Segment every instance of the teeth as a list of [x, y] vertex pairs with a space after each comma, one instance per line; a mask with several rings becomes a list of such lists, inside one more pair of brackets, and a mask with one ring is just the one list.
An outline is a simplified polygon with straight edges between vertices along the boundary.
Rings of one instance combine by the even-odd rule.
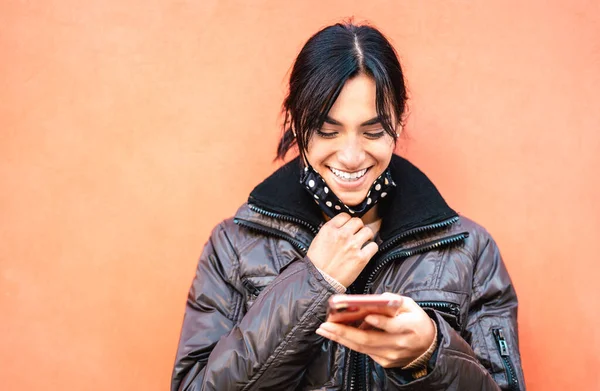
[[346, 181], [354, 181], [360, 178], [365, 175], [367, 169], [365, 169], [351, 173], [339, 170], [332, 167], [330, 167], [330, 169], [337, 177]]

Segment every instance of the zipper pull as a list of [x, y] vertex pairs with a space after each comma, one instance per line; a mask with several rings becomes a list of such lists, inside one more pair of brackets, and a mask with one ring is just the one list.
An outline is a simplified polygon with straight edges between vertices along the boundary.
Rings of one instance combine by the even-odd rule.
[[460, 317], [460, 307], [458, 305], [452, 304], [451, 303], [450, 308], [451, 314], [456, 316], [457, 318]]
[[494, 335], [495, 335], [499, 345], [501, 357], [502, 356], [504, 357], [509, 356], [508, 350], [508, 346], [502, 329], [495, 329], [494, 331]]
[[257, 296], [260, 294], [260, 290], [250, 281], [246, 279], [244, 279], [243, 281], [242, 279], [242, 284], [249, 292], [255, 296]]

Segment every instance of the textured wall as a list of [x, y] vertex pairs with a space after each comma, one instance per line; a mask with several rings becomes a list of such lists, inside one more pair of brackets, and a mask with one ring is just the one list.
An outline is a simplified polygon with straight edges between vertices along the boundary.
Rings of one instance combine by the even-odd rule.
[[198, 256], [212, 226], [235, 211], [254, 185], [271, 172], [286, 74], [303, 43], [316, 29], [349, 16], [370, 20], [390, 37], [402, 57], [411, 91], [411, 113], [407, 129], [410, 136], [399, 149], [431, 176], [453, 207], [488, 227], [499, 243], [521, 298], [520, 330], [525, 371], [529, 390], [597, 390], [600, 386], [599, 288], [597, 242], [600, 235], [600, 188], [597, 177], [600, 166], [600, 4], [596, 1], [318, 1], [175, 1], [107, 0], [30, 2], [12, 0], [0, 2], [0, 382], [3, 389], [167, 390], [186, 295]]

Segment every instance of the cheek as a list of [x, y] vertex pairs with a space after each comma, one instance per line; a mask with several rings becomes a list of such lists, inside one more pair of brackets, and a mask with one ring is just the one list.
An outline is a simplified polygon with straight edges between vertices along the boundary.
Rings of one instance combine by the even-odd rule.
[[321, 143], [315, 142], [310, 144], [306, 155], [310, 163], [313, 167], [317, 167], [323, 164], [326, 159], [333, 153], [329, 148]]
[[392, 157], [393, 153], [395, 149], [395, 144], [386, 140], [386, 141], [373, 146], [374, 147], [370, 152], [371, 156], [372, 156], [377, 160], [378, 164], [387, 167]]

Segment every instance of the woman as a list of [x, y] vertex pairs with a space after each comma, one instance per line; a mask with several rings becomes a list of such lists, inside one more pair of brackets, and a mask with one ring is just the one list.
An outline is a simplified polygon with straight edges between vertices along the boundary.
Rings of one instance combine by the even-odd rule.
[[[393, 154], [406, 106], [406, 91], [401, 67], [393, 48], [380, 32], [369, 26], [339, 24], [325, 28], [309, 39], [296, 59], [290, 78], [289, 93], [284, 103], [285, 125], [277, 156], [283, 158], [295, 144], [301, 154], [257, 186], [233, 219], [225, 220], [214, 229], [201, 257], [189, 296], [172, 381], [173, 390], [525, 390], [518, 345], [516, 295], [493, 238], [481, 227], [451, 209], [426, 176], [408, 161]], [[347, 292], [357, 294], [386, 292], [403, 303], [398, 316], [370, 315], [364, 320], [374, 328], [359, 328], [326, 322], [327, 301], [332, 294]]]

